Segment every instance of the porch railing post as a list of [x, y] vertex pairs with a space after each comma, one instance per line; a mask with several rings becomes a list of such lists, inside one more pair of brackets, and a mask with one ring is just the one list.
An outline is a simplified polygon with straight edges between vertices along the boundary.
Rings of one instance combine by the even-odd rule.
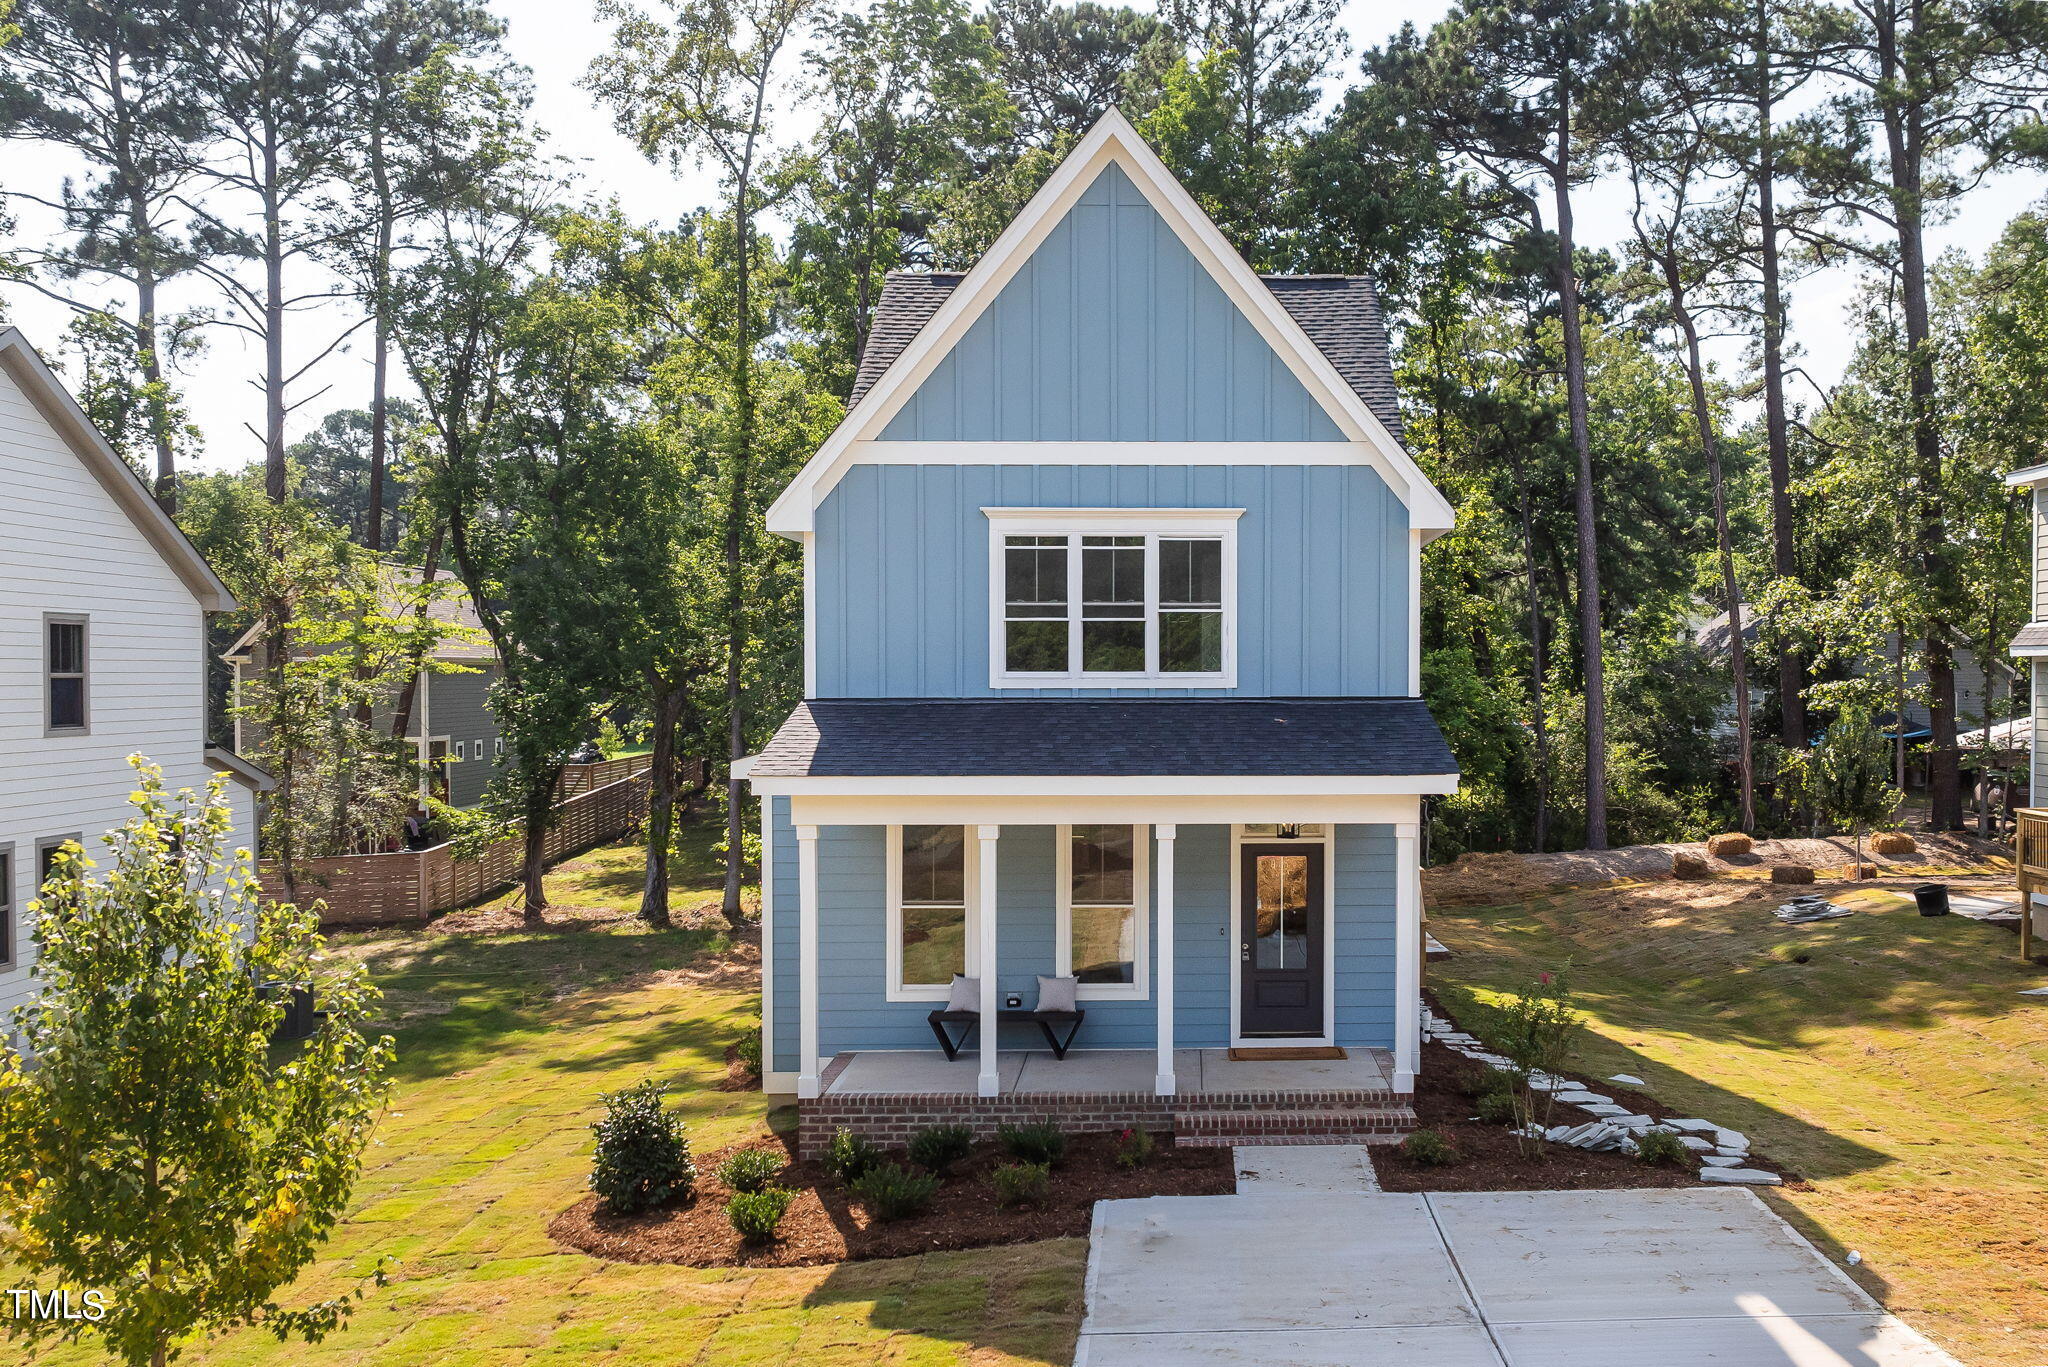
[[1176, 1093], [1174, 1021], [1174, 925], [1176, 825], [1169, 823], [1155, 826], [1154, 833], [1157, 851], [1156, 900], [1157, 942], [1155, 995], [1157, 1015], [1156, 1034], [1158, 1055], [1155, 1085], [1156, 1095], [1170, 1096]]
[[983, 1097], [999, 1096], [997, 957], [997, 854], [1001, 825], [980, 825], [976, 827], [978, 839], [978, 937], [977, 972], [979, 979], [979, 1071], [977, 1094]]
[[819, 966], [817, 828], [814, 824], [795, 826], [799, 860], [800, 1025], [798, 1098], [813, 1099], [821, 1096], [819, 1048]]
[[1420, 1059], [1421, 971], [1423, 956], [1420, 927], [1419, 825], [1415, 823], [1396, 824], [1396, 993], [1394, 1091], [1406, 1093], [1413, 1092]]

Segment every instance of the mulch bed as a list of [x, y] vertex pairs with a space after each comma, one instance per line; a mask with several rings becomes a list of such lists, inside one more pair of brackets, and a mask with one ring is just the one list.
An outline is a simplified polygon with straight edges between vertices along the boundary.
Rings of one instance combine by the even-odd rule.
[[[989, 1174], [1005, 1157], [995, 1144], [981, 1144], [952, 1171], [925, 1215], [895, 1222], [872, 1222], [858, 1200], [815, 1162], [792, 1163], [775, 1182], [798, 1193], [771, 1244], [746, 1246], [731, 1228], [724, 1207], [731, 1194], [716, 1180], [715, 1169], [732, 1148], [699, 1156], [696, 1198], [688, 1205], [627, 1216], [603, 1213], [593, 1195], [555, 1218], [548, 1231], [558, 1243], [615, 1261], [713, 1266], [775, 1267], [838, 1263], [1087, 1235], [1095, 1200], [1165, 1195], [1224, 1195], [1236, 1189], [1230, 1148], [1173, 1148], [1171, 1137], [1162, 1134], [1149, 1162], [1132, 1172], [1113, 1162], [1115, 1135], [1071, 1135], [1063, 1163], [1053, 1170], [1050, 1194], [1044, 1208], [998, 1206]], [[788, 1156], [788, 1147], [770, 1142], [743, 1144], [733, 1148], [770, 1148]]]
[[[1507, 1127], [1474, 1120], [1477, 1099], [1466, 1094], [1463, 1086], [1485, 1068], [1434, 1041], [1423, 1045], [1422, 1067], [1413, 1101], [1420, 1127], [1442, 1132], [1462, 1157], [1454, 1164], [1434, 1168], [1409, 1161], [1396, 1146], [1375, 1146], [1373, 1164], [1383, 1189], [1394, 1192], [1550, 1190], [1689, 1187], [1697, 1185], [1696, 1162], [1683, 1167], [1646, 1165], [1632, 1156], [1545, 1143], [1541, 1160], [1526, 1157]], [[1683, 1115], [1649, 1097], [1608, 1082], [1581, 1079], [1589, 1089], [1609, 1096], [1639, 1113], [1663, 1120]], [[1552, 1109], [1551, 1124], [1580, 1124], [1595, 1117], [1559, 1102]]]

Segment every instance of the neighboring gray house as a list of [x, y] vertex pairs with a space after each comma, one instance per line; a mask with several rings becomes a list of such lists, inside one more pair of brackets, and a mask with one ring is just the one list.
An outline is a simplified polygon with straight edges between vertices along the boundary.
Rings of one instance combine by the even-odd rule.
[[[1453, 525], [1453, 512], [1401, 445], [1385, 327], [1371, 282], [1357, 277], [1258, 277], [1121, 115], [1112, 111], [1088, 134], [972, 271], [889, 278], [847, 417], [768, 511], [767, 528], [803, 544], [806, 697], [766, 747], [740, 767], [764, 806], [764, 1054], [768, 1087], [797, 1091], [806, 1148], [840, 1122], [871, 1128], [944, 1114], [986, 1127], [1001, 1099], [1072, 1115], [1084, 1127], [1164, 1121], [1185, 1134], [1253, 1122], [1283, 1133], [1282, 1093], [1343, 1112], [1297, 1137], [1414, 1123], [1406, 1103], [1419, 1063], [1421, 797], [1456, 789], [1456, 763], [1419, 693], [1421, 547]], [[1046, 1054], [1045, 1024], [1072, 1032], [1072, 1059]], [[1256, 1122], [1228, 1109], [1248, 1106], [1253, 1074], [1268, 1096]]]
[[[474, 605], [458, 584], [442, 579], [449, 586], [429, 604], [429, 614], [436, 620], [471, 629], [443, 642], [435, 658], [464, 667], [462, 672], [421, 672], [407, 735], [415, 744], [421, 775], [421, 790], [455, 806], [468, 807], [479, 801], [505, 753], [500, 730], [487, 702], [489, 689], [502, 673], [496, 652], [483, 633]], [[236, 751], [246, 753], [245, 742], [255, 743], [258, 725], [241, 714], [243, 683], [264, 669], [266, 641], [262, 622], [254, 623], [221, 657], [231, 667]]]

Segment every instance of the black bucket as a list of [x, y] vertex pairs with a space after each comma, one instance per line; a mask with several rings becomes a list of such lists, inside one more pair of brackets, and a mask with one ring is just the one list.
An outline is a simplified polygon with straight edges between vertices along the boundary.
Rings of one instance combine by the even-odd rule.
[[1950, 915], [1947, 885], [1936, 883], [1917, 885], [1913, 891], [1920, 915], [1929, 917]]

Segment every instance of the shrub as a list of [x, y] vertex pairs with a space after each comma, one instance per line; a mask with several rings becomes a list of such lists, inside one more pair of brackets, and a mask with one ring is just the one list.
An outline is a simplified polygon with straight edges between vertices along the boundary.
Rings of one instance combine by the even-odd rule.
[[[1496, 1010], [1497, 1051], [1508, 1058], [1522, 1078], [1541, 1074], [1554, 1078], [1564, 1073], [1585, 1027], [1585, 1017], [1573, 1007], [1568, 987], [1560, 974], [1543, 971], [1533, 983]], [[1549, 1127], [1555, 1093], [1518, 1086], [1508, 1092], [1517, 1108], [1517, 1142], [1524, 1157], [1539, 1161], [1548, 1155], [1540, 1133]]]
[[1690, 1166], [1692, 1154], [1689, 1148], [1674, 1134], [1667, 1131], [1649, 1130], [1635, 1136], [1637, 1159], [1647, 1165]]
[[760, 1077], [762, 1068], [762, 1046], [760, 1029], [756, 1027], [741, 1038], [735, 1046], [736, 1056], [746, 1073], [755, 1077]]
[[1515, 1098], [1510, 1092], [1496, 1091], [1482, 1096], [1477, 1103], [1477, 1118], [1486, 1124], [1505, 1125], [1517, 1123], [1517, 1106]]
[[771, 1239], [794, 1198], [795, 1193], [787, 1189], [768, 1187], [761, 1190], [736, 1194], [727, 1202], [726, 1211], [733, 1229], [748, 1243], [758, 1243]]
[[826, 1170], [841, 1182], [850, 1186], [868, 1171], [881, 1163], [881, 1153], [878, 1147], [865, 1137], [855, 1135], [850, 1129], [842, 1127], [835, 1134], [822, 1161]]
[[1021, 1162], [1002, 1164], [995, 1169], [992, 1177], [999, 1205], [1012, 1206], [1024, 1204], [1043, 1205], [1049, 1193], [1050, 1181], [1050, 1167], [1042, 1163]]
[[1497, 1093], [1514, 1095], [1525, 1087], [1525, 1076], [1514, 1069], [1491, 1066], [1486, 1066], [1478, 1070], [1466, 1074], [1459, 1087], [1465, 1096], [1478, 1098]]
[[1113, 1157], [1118, 1166], [1128, 1171], [1136, 1169], [1151, 1160], [1156, 1147], [1153, 1135], [1141, 1128], [1130, 1128], [1122, 1131], [1117, 1139]]
[[731, 1191], [737, 1193], [757, 1193], [767, 1188], [769, 1184], [786, 1166], [781, 1154], [769, 1149], [748, 1149], [738, 1151], [727, 1157], [716, 1169], [717, 1179]]
[[1060, 1164], [1067, 1146], [1067, 1137], [1049, 1120], [1019, 1125], [1004, 1125], [999, 1128], [997, 1138], [1003, 1149], [1013, 1157], [1027, 1164], [1036, 1164], [1049, 1168]]
[[954, 1164], [967, 1157], [972, 1147], [972, 1131], [964, 1125], [938, 1125], [919, 1130], [911, 1137], [907, 1152], [913, 1162], [939, 1176], [945, 1176]]
[[1440, 1131], [1425, 1128], [1414, 1131], [1398, 1145], [1401, 1152], [1409, 1161], [1425, 1166], [1446, 1166], [1459, 1161], [1460, 1154]]
[[893, 1162], [871, 1168], [852, 1184], [852, 1189], [874, 1218], [884, 1221], [895, 1221], [922, 1213], [930, 1204], [940, 1185], [937, 1176], [916, 1174]]
[[687, 1198], [694, 1189], [695, 1171], [681, 1118], [664, 1112], [660, 1086], [651, 1080], [604, 1097], [607, 1115], [593, 1126], [598, 1141], [589, 1185], [613, 1213], [629, 1213]]

